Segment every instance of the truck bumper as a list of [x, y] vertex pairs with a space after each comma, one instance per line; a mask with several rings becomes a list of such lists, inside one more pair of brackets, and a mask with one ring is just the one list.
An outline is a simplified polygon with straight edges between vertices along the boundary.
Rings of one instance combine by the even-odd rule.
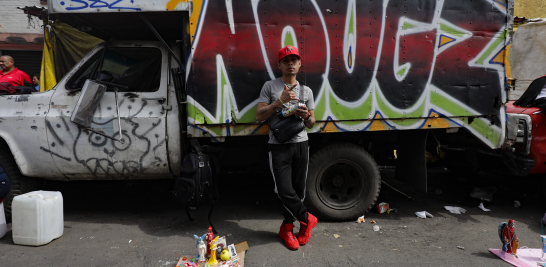
[[483, 171], [487, 172], [520, 176], [526, 176], [536, 163], [536, 161], [532, 158], [502, 150], [467, 150], [468, 161], [477, 168]]

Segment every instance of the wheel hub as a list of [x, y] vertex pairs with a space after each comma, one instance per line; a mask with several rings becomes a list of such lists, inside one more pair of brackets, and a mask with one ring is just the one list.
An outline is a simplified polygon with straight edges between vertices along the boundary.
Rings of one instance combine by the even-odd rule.
[[332, 181], [333, 185], [337, 187], [341, 187], [343, 184], [344, 177], [343, 179], [343, 177], [338, 175], [339, 176], [335, 176]]
[[323, 203], [330, 208], [338, 210], [348, 209], [355, 206], [363, 197], [367, 189], [366, 182], [366, 176], [362, 168], [354, 162], [347, 159], [339, 159], [330, 162], [323, 167], [319, 173], [319, 177], [317, 185], [318, 196]]

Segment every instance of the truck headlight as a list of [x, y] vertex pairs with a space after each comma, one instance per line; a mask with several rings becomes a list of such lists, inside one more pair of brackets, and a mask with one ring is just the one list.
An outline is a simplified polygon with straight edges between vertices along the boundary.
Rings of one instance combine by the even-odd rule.
[[525, 141], [523, 139], [525, 136], [525, 132], [527, 127], [526, 122], [525, 120], [519, 120], [517, 131], [517, 138], [516, 142], [521, 142]]
[[519, 145], [515, 148], [525, 155], [529, 155], [531, 148], [533, 125], [531, 117], [527, 114], [507, 113], [507, 118], [506, 133], [505, 142], [508, 141], [510, 147], [515, 144]]

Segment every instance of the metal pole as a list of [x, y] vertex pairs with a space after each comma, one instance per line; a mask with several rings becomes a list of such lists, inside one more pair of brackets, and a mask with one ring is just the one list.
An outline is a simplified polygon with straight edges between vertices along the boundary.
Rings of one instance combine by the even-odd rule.
[[146, 19], [144, 15], [140, 14], [139, 14], [142, 19], [150, 29], [156, 36], [163, 45], [165, 45], [166, 48], [170, 55], [175, 59], [182, 69], [184, 71], [185, 71], [185, 67], [182, 63], [170, 48], [168, 45], [155, 29], [151, 23]]

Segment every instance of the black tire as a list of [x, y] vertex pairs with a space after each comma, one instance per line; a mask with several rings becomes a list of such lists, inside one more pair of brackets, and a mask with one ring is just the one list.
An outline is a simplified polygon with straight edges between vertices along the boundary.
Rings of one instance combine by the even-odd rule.
[[348, 143], [338, 143], [327, 146], [321, 149], [310, 158], [307, 182], [307, 196], [305, 199], [305, 203], [310, 212], [322, 220], [333, 221], [343, 221], [356, 219], [372, 208], [378, 197], [381, 186], [381, 179], [379, 169], [375, 161], [370, 154], [361, 147]]
[[10, 151], [4, 146], [0, 150], [0, 166], [4, 171], [7, 175], [9, 181], [11, 185], [11, 189], [6, 197], [4, 202], [4, 206], [5, 214], [8, 219], [11, 218], [11, 205], [14, 197], [28, 192], [35, 191], [37, 188], [37, 180], [34, 178], [26, 177], [22, 175]]

